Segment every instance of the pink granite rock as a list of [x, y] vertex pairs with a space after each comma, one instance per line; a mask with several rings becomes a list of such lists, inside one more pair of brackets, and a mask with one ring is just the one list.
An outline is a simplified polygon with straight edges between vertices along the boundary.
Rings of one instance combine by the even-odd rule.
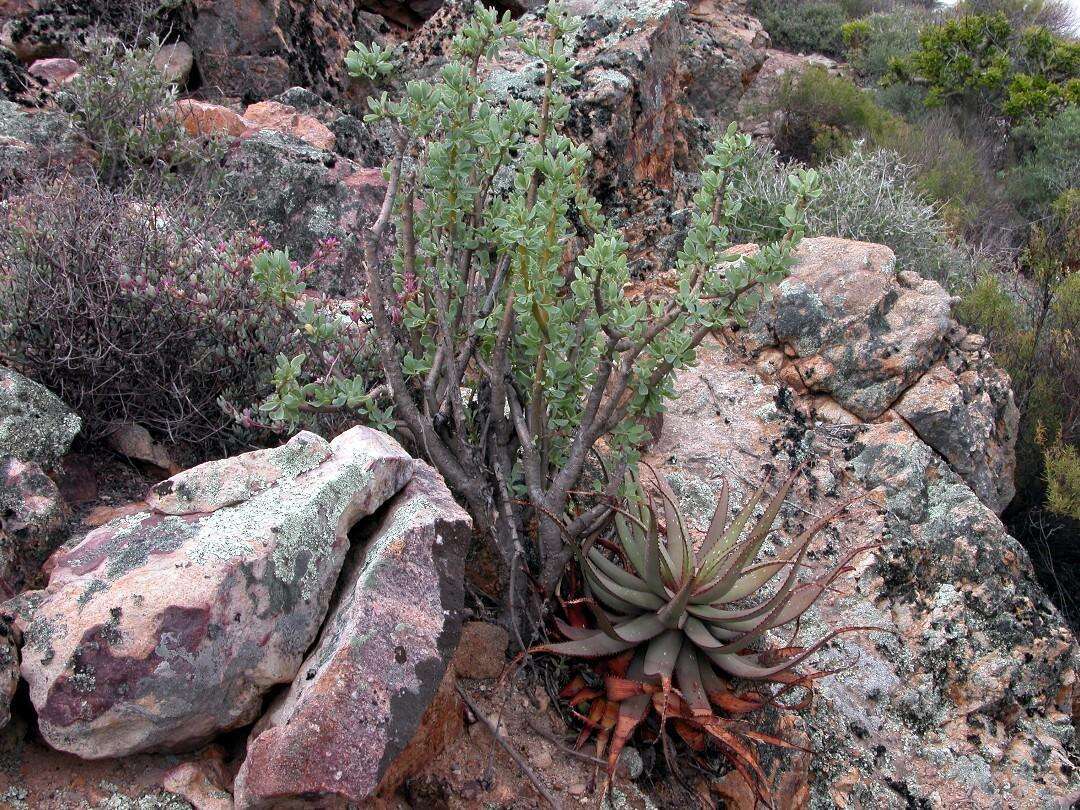
[[291, 681], [321, 625], [349, 543], [348, 532], [357, 521], [376, 510], [411, 478], [414, 462], [390, 436], [358, 426], [329, 442], [303, 431], [281, 448], [251, 452], [229, 462], [194, 468], [155, 487], [151, 502], [160, 507], [122, 517], [90, 532], [80, 543], [58, 555], [47, 588], [22, 595], [14, 606], [25, 639], [22, 665], [43, 737], [53, 747], [90, 759], [154, 750], [181, 750], [203, 744], [217, 733], [253, 722], [270, 687]]
[[413, 479], [369, 528], [365, 548], [355, 548], [344, 568], [336, 599], [319, 639], [288, 690], [256, 725], [249, 740], [246, 759], [235, 781], [236, 808], [270, 808], [303, 802], [320, 807], [355, 806], [378, 792], [391, 766], [396, 780], [406, 775], [408, 768], [396, 761], [406, 748], [415, 746], [421, 719], [437, 692], [460, 634], [463, 560], [471, 530], [471, 520], [455, 502], [437, 472], [419, 463]]

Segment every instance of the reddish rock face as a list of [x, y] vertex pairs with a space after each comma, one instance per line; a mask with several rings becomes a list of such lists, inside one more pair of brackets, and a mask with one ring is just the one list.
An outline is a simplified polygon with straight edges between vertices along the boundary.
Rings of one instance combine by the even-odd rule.
[[53, 747], [91, 759], [155, 750], [180, 750], [204, 743], [215, 734], [254, 721], [269, 687], [291, 680], [321, 624], [349, 542], [346, 532], [362, 517], [375, 511], [410, 479], [414, 462], [388, 435], [356, 427], [330, 442], [302, 432], [284, 446], [194, 468], [154, 487], [151, 510], [120, 517], [90, 532], [79, 544], [57, 556], [46, 590], [26, 593], [10, 604], [26, 637], [22, 665], [43, 736]]
[[422, 725], [420, 720], [437, 694], [460, 631], [463, 561], [472, 524], [432, 468], [419, 464], [412, 480], [376, 519], [359, 528], [370, 533], [345, 565], [334, 604], [316, 644], [289, 688], [252, 730], [246, 759], [235, 781], [236, 808], [270, 808], [301, 801], [326, 806], [354, 806], [385, 788], [388, 773], [398, 782], [410, 774], [399, 758], [407, 747], [425, 749], [429, 758], [437, 751], [416, 735], [440, 734], [441, 723], [430, 713]]
[[29, 67], [28, 71], [30, 75], [38, 79], [50, 87], [56, 87], [73, 78], [79, 71], [79, 64], [72, 59], [64, 58], [47, 58], [37, 60]]
[[203, 136], [226, 135], [236, 137], [248, 130], [248, 125], [239, 114], [223, 106], [189, 99], [185, 99], [176, 103], [168, 114], [175, 115], [189, 134], [196, 137]]
[[295, 137], [318, 149], [333, 151], [335, 144], [335, 135], [321, 122], [312, 116], [301, 114], [291, 106], [272, 101], [265, 101], [247, 106], [243, 117], [252, 125], [259, 128], [275, 130]]

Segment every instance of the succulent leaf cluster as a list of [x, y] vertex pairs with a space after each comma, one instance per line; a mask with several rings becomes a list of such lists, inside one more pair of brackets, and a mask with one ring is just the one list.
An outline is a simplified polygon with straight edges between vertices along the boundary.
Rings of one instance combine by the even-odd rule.
[[731, 678], [782, 685], [782, 692], [809, 685], [823, 673], [801, 674], [794, 669], [838, 633], [864, 628], [843, 627], [807, 646], [761, 647], [769, 632], [797, 623], [865, 547], [850, 551], [833, 568], [803, 579], [808, 548], [816, 534], [850, 504], [844, 503], [815, 521], [774, 556], [757, 560], [801, 468], [797, 468], [768, 498], [762, 486], [732, 515], [730, 488], [725, 480], [705, 538], [695, 544], [669, 484], [655, 474], [661, 503], [658, 508], [634, 476], [627, 476], [627, 501], [616, 517], [612, 555], [594, 543], [583, 549], [578, 561], [595, 627], [575, 626], [574, 622], [556, 621], [567, 640], [538, 647], [536, 651], [602, 660], [605, 692], [585, 690], [583, 681], [566, 692], [577, 702], [596, 698], [586, 724], [597, 732], [600, 750], [610, 741], [609, 761], [613, 769], [621, 748], [652, 706], [686, 738], [702, 745], [706, 736], [715, 741], [762, 799], [766, 796], [765, 779], [747, 739], [789, 747], [787, 742], [730, 719], [779, 702], [757, 691], [736, 693], [728, 683]]

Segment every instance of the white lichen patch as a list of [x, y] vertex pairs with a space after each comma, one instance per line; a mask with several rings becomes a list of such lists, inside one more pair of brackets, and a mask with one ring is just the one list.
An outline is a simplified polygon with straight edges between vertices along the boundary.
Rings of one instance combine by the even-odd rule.
[[365, 551], [364, 566], [358, 578], [359, 584], [366, 587], [371, 584], [382, 562], [389, 556], [399, 556], [405, 533], [412, 528], [433, 522], [439, 516], [439, 509], [424, 495], [417, 495], [401, 502], [395, 506], [389, 525], [384, 525], [381, 531]]
[[267, 490], [279, 482], [293, 479], [316, 468], [331, 456], [330, 445], [324, 438], [303, 430], [285, 444], [275, 448], [255, 451], [231, 458], [208, 462], [171, 478], [154, 488], [149, 500], [155, 510], [172, 514], [189, 514], [195, 512], [208, 512], [239, 503]]
[[318, 566], [335, 542], [338, 525], [345, 511], [359, 493], [366, 492], [374, 479], [372, 468], [375, 457], [359, 454], [312, 476], [283, 478], [274, 486], [237, 505], [218, 510], [201, 522], [199, 534], [192, 544], [189, 556], [196, 564], [256, 556], [257, 544], [272, 543], [271, 556], [275, 575], [283, 582], [291, 582], [299, 575], [302, 595], [306, 598], [315, 593], [318, 577]]

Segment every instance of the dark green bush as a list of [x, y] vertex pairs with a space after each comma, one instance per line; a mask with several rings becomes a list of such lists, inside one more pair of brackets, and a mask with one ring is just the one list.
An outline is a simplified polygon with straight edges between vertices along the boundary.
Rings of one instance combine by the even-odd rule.
[[770, 36], [775, 47], [796, 52], [819, 53], [831, 56], [841, 56], [843, 52], [843, 42], [841, 28], [847, 18], [844, 8], [838, 3], [827, 0], [795, 3], [784, 0], [755, 0], [750, 6]]
[[908, 7], [899, 7], [889, 12], [873, 14], [847, 23], [842, 28], [847, 60], [860, 78], [875, 83], [888, 73], [893, 59], [907, 59], [918, 47], [920, 28], [928, 22], [928, 15]]
[[1080, 188], [1080, 107], [1074, 105], [1066, 107], [1044, 122], [1027, 125], [1018, 131], [1016, 138], [1024, 152], [1018, 164], [1007, 172], [1007, 187], [1010, 198], [1028, 221], [1040, 220], [1047, 216], [1051, 207], [1060, 196], [1071, 188]]
[[859, 88], [847, 78], [832, 75], [822, 67], [812, 66], [800, 74], [784, 76], [773, 104], [782, 112], [783, 120], [774, 140], [782, 155], [812, 164], [818, 163], [829, 156], [847, 151], [854, 139], [865, 138], [880, 144], [904, 125], [902, 120], [877, 105], [872, 94]]
[[992, 14], [966, 14], [924, 28], [919, 37], [919, 48], [906, 58], [892, 61], [887, 80], [918, 84], [927, 88], [926, 102], [929, 107], [949, 105], [992, 119], [1004, 116], [1015, 123], [1048, 116], [1065, 105], [1080, 103], [1080, 42], [1057, 37], [1044, 27], [1015, 28], [1003, 12]]
[[981, 278], [963, 298], [956, 310], [957, 319], [986, 336], [999, 364], [1008, 371], [1022, 416], [1017, 444], [1017, 488], [1021, 499], [1038, 508], [1045, 492], [1050, 509], [1068, 515], [1078, 506], [1070, 501], [1072, 474], [1070, 464], [1080, 443], [1080, 275], [1075, 271], [1080, 264], [1080, 191], [1063, 194], [1053, 207], [1045, 227], [1033, 227], [1031, 239], [1016, 269], [1005, 268]]

